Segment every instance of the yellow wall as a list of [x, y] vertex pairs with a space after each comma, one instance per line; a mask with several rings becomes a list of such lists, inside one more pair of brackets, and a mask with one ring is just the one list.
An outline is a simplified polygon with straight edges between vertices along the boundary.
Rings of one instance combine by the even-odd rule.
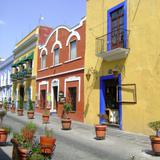
[[[33, 49], [31, 49], [20, 56], [14, 60], [14, 64], [15, 63], [19, 60], [20, 60], [24, 57], [29, 55], [30, 53], [34, 52], [33, 62], [32, 69], [32, 79], [30, 83], [32, 88], [32, 98], [31, 96], [32, 101], [35, 101], [36, 89], [36, 84], [37, 68], [37, 63], [38, 49], [38, 45], [36, 45]], [[29, 39], [29, 38], [35, 34], [38, 34], [39, 30], [39, 27], [38, 27], [35, 29], [30, 33], [23, 39], [15, 45], [17, 46], [15, 47], [18, 47], [23, 43]], [[24, 100], [27, 100], [27, 98], [25, 95]], [[24, 86], [26, 87], [26, 82], [24, 82]], [[38, 38], [37, 40], [37, 44], [38, 44]], [[15, 56], [17, 54], [16, 52]]]
[[[130, 51], [128, 56], [126, 59], [118, 61], [110, 62], [103, 61], [101, 58], [97, 58], [95, 54], [96, 50], [95, 39], [107, 33], [107, 10], [124, 1], [122, 0], [88, 0], [87, 3], [87, 9], [86, 36], [86, 42], [85, 65], [85, 73], [89, 67], [93, 67], [99, 72], [98, 77], [103, 75], [107, 75], [108, 69], [112, 68], [116, 65], [125, 66], [125, 70], [122, 71], [122, 83], [135, 83], [137, 87], [137, 104], [122, 104], [122, 124], [123, 130], [140, 133], [149, 134], [151, 133], [151, 129], [148, 128], [147, 124], [151, 121], [160, 120], [160, 104], [159, 100], [160, 90], [160, 53], [159, 48], [160, 44], [159, 37], [160, 39], [160, 34], [159, 30], [160, 26], [160, 11], [159, 13], [160, 5], [160, 1], [158, 0], [153, 1], [149, 0], [141, 0], [139, 6], [138, 5], [139, 0], [127, 0], [127, 28], [129, 31], [129, 35], [128, 39]], [[92, 124], [98, 123], [99, 120], [97, 116], [100, 107], [99, 96], [99, 78], [93, 78], [93, 74], [89, 82], [85, 79], [85, 97], [85, 122]]]

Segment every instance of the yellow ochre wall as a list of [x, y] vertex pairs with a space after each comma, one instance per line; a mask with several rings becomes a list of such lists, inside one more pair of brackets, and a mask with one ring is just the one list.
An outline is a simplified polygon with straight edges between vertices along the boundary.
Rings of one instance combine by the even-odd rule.
[[[35, 101], [36, 99], [36, 84], [37, 68], [37, 64], [38, 48], [38, 38], [37, 40], [37, 45], [33, 48], [23, 54], [14, 60], [14, 64], [15, 63], [19, 60], [20, 60], [24, 57], [29, 55], [30, 53], [34, 52], [33, 62], [32, 69], [32, 79], [30, 83], [32, 88], [32, 98], [31, 96], [32, 101]], [[19, 42], [16, 44], [16, 48], [23, 44], [26, 41], [35, 34], [38, 34], [39, 32], [39, 27], [37, 27], [24, 38]], [[26, 102], [27, 98], [25, 94], [25, 99], [24, 99]], [[26, 83], [24, 83], [24, 86], [26, 86]]]
[[112, 68], [113, 69], [115, 65], [125, 66], [125, 70], [122, 71], [122, 83], [135, 83], [137, 88], [137, 104], [122, 104], [122, 129], [126, 131], [134, 132], [138, 133], [149, 134], [153, 131], [146, 125], [151, 121], [160, 120], [160, 102], [159, 98], [160, 94], [160, 53], [159, 49], [160, 43], [160, 34], [159, 30], [160, 26], [160, 1], [158, 0], [150, 1], [152, 0], [141, 0], [139, 3], [139, 0], [127, 0], [127, 29], [129, 30], [128, 39], [128, 46], [130, 49], [129, 54], [127, 58], [119, 61], [109, 62], [105, 61], [100, 58], [96, 57], [96, 48], [95, 41], [96, 37], [102, 36], [107, 33], [107, 10], [111, 8], [124, 1], [124, 0], [87, 0], [86, 31], [86, 42], [85, 65], [85, 73], [87, 73], [87, 68], [92, 67], [98, 71], [98, 77], [91, 75], [91, 78], [88, 82], [85, 76], [85, 83], [84, 81], [85, 91], [84, 89], [85, 97], [85, 110], [84, 114], [85, 118], [85, 123], [95, 124], [99, 122], [99, 119], [97, 115], [99, 113], [100, 105], [100, 81], [99, 77], [104, 76], [108, 74], [108, 69]]

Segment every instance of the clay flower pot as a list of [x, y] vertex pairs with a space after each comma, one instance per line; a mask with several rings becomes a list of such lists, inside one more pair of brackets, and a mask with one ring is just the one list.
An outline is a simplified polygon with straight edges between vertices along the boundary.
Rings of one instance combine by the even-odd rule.
[[26, 140], [32, 141], [34, 134], [32, 131], [29, 131], [25, 129], [23, 129], [22, 132], [23, 138]]
[[0, 128], [0, 143], [6, 143], [8, 135], [8, 132], [4, 129]]
[[106, 125], [105, 125], [97, 124], [99, 125], [95, 125], [96, 139], [100, 140], [105, 139], [106, 133]]
[[18, 115], [19, 116], [23, 116], [23, 109], [17, 109]]
[[48, 123], [49, 121], [49, 115], [42, 115], [43, 124], [44, 123]]
[[56, 140], [54, 137], [40, 136], [40, 143], [41, 153], [44, 154], [52, 155], [54, 151], [56, 144], [55, 146]]
[[4, 104], [0, 103], [0, 109], [4, 106], [2, 105]]
[[15, 107], [12, 106], [11, 108], [11, 112], [14, 113], [15, 113]]
[[18, 147], [19, 160], [27, 160], [28, 150], [24, 148], [20, 147]]
[[62, 129], [65, 130], [70, 130], [71, 128], [71, 119], [69, 118], [62, 118], [61, 121], [62, 125]]
[[34, 111], [29, 111], [27, 112], [28, 118], [29, 119], [34, 119]]
[[154, 136], [150, 136], [151, 143], [153, 152], [156, 154], [154, 155], [159, 155], [160, 157], [160, 137]]

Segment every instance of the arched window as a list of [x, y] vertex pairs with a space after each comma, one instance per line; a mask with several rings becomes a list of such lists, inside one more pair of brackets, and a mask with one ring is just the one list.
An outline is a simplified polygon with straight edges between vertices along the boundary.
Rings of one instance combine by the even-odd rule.
[[46, 54], [44, 54], [46, 53], [42, 54], [41, 61], [41, 69], [47, 68], [46, 67]]
[[70, 43], [70, 59], [75, 59], [77, 56], [77, 51], [76, 40], [72, 41]]
[[55, 48], [57, 49], [54, 49], [54, 65], [58, 65], [59, 63], [59, 48]]

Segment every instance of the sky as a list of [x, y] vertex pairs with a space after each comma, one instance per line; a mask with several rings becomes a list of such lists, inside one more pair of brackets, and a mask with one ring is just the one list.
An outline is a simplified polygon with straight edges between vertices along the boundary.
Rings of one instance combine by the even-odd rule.
[[[66, 25], [70, 27], [72, 27], [79, 23], [82, 17], [86, 16], [86, 0], [0, 0], [0, 57], [5, 59], [13, 54], [13, 51], [16, 43], [19, 41], [35, 28], [39, 23], [42, 25], [46, 25], [54, 28], [61, 24]], [[44, 19], [40, 21], [40, 17], [44, 17]]]

